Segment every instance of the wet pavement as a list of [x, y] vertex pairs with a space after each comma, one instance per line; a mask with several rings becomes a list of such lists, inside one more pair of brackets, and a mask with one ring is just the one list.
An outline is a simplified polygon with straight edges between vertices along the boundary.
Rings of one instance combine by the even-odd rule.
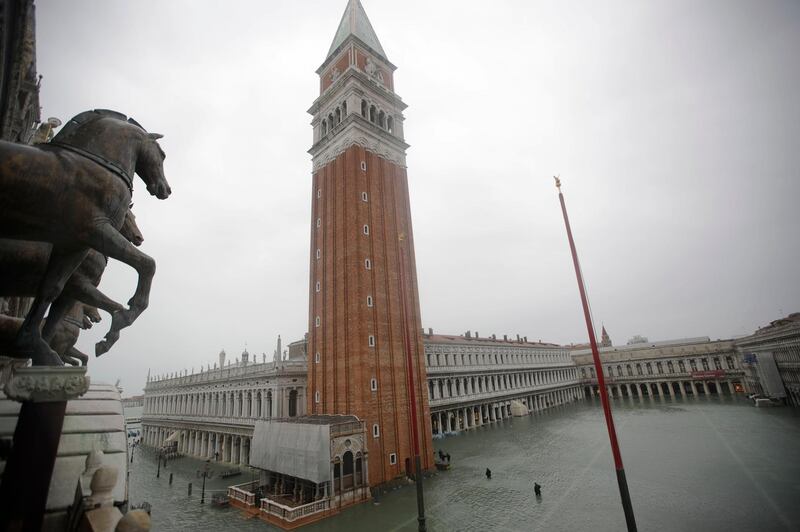
[[[703, 397], [696, 399], [616, 399], [613, 407], [628, 481], [639, 531], [721, 530], [763, 531], [800, 529], [800, 410], [788, 408], [756, 408], [744, 399]], [[625, 530], [625, 525], [605, 426], [598, 400], [590, 400], [536, 415], [514, 419], [434, 441], [434, 447], [452, 455], [453, 469], [435, 474], [424, 482], [428, 531], [485, 530], [531, 531]], [[154, 455], [138, 448], [130, 468], [130, 501], [135, 504], [145, 500], [153, 504], [153, 530], [217, 531], [222, 530], [277, 530], [261, 520], [244, 518], [239, 510], [212, 508], [209, 492], [250, 480], [247, 470], [237, 477], [218, 478], [227, 467], [213, 465], [216, 476], [207, 482], [206, 505], [199, 504], [202, 479], [195, 475], [204, 463], [187, 457], [172, 461], [157, 480]], [[413, 484], [383, 495], [376, 504], [366, 503], [348, 509], [335, 517], [302, 529], [306, 531], [416, 531], [416, 497]], [[540, 500], [533, 493], [534, 481], [543, 486]], [[484, 476], [487, 466], [493, 471], [491, 481]], [[187, 483], [193, 482], [192, 496], [187, 495]]]

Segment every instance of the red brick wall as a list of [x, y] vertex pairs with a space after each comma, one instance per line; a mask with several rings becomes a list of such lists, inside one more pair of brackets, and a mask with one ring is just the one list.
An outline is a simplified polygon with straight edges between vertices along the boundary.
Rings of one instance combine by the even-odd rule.
[[[408, 378], [403, 324], [408, 325], [415, 368], [418, 421], [421, 441], [420, 453], [426, 469], [432, 466], [432, 443], [417, 283], [405, 169], [354, 145], [313, 175], [309, 333], [308, 412], [323, 414], [354, 414], [366, 422], [369, 453], [369, 485], [376, 485], [403, 474], [405, 458], [413, 458], [409, 416]], [[407, 234], [404, 244], [411, 249], [405, 260], [407, 318], [403, 318], [400, 295], [399, 233]], [[372, 438], [373, 423], [379, 423], [380, 438]], [[397, 452], [398, 464], [389, 465], [389, 455]], [[378, 391], [371, 392], [370, 381], [374, 377], [378, 382]], [[375, 335], [376, 347], [368, 346], [368, 335]], [[372, 270], [366, 270], [364, 261], [367, 257], [372, 261]], [[363, 235], [363, 224], [369, 224], [370, 236]], [[367, 295], [373, 296], [373, 308], [367, 306]], [[315, 391], [320, 391], [321, 403], [315, 403]], [[362, 201], [362, 192], [368, 192], [369, 202]], [[321, 292], [315, 292], [316, 281], [321, 281]], [[320, 327], [314, 326], [317, 314], [321, 319]], [[316, 351], [322, 356], [319, 364], [315, 362]], [[321, 250], [321, 259], [316, 259], [316, 248]], [[361, 161], [366, 162], [367, 171], [361, 169]], [[316, 227], [316, 218], [321, 219], [321, 227]]]

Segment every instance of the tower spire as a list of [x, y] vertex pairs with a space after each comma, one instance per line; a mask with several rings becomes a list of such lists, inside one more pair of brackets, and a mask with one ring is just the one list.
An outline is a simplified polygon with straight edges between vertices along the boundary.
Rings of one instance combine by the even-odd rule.
[[361, 0], [349, 0], [327, 55], [326, 60], [332, 56], [336, 51], [347, 39], [351, 34], [378, 54], [384, 59], [388, 59], [372, 26], [360, 1]]

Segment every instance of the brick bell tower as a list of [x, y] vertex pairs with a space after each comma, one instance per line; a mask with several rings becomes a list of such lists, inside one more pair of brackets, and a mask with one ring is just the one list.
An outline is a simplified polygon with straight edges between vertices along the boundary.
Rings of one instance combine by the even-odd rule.
[[[314, 414], [354, 414], [366, 423], [369, 485], [375, 486], [414, 470], [409, 383], [413, 382], [416, 395], [416, 415], [423, 469], [432, 467], [432, 438], [408, 188], [402, 113], [406, 106], [394, 91], [393, 75], [396, 68], [388, 59], [359, 0], [349, 0], [325, 61], [317, 71], [320, 76], [320, 95], [308, 111], [313, 117], [313, 145], [309, 152], [313, 158], [308, 357], [308, 412]], [[411, 350], [413, 380], [409, 378], [406, 343]]]

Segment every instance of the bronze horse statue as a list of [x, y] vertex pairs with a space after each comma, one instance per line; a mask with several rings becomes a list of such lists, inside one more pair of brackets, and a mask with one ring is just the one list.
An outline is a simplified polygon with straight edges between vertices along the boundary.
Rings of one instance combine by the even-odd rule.
[[32, 359], [34, 365], [62, 365], [61, 360], [42, 337], [39, 327], [47, 309], [61, 293], [65, 283], [91, 249], [132, 266], [138, 272], [138, 283], [128, 309], [118, 310], [112, 316], [112, 330], [118, 330], [131, 324], [148, 306], [150, 288], [155, 270], [155, 260], [140, 251], [119, 232], [131, 200], [134, 171], [146, 183], [148, 193], [164, 200], [172, 193], [163, 171], [164, 153], [156, 141], [161, 135], [148, 132], [134, 120], [114, 111], [96, 110], [81, 113], [69, 121], [50, 143], [28, 146], [0, 141], [0, 238], [41, 241], [52, 243], [52, 251], [33, 304], [16, 337], [11, 355]]
[[[72, 306], [54, 328], [52, 336], [49, 342], [50, 347], [55, 351], [64, 363], [76, 366], [81, 364], [86, 367], [89, 357], [74, 347], [81, 331], [92, 327], [94, 323], [100, 322], [101, 318], [96, 308], [74, 300]], [[4, 315], [0, 315], [0, 350], [9, 349], [13, 344], [13, 340], [23, 323], [23, 319]]]
[[[61, 319], [67, 314], [77, 301], [102, 309], [110, 314], [125, 309], [122, 305], [112, 300], [97, 288], [107, 264], [107, 258], [91, 248], [84, 260], [66, 282], [61, 294], [51, 305], [43, 330], [43, 337], [63, 360], [64, 354], [54, 347], [52, 339], [55, 330], [59, 328]], [[0, 297], [16, 296], [34, 297], [46, 270], [52, 247], [49, 243], [7, 239], [0, 239]], [[141, 245], [144, 239], [136, 223], [134, 213], [128, 209], [120, 231], [123, 236], [137, 247]], [[117, 331], [110, 331], [103, 343], [103, 353], [107, 351], [120, 335]], [[3, 343], [8, 345], [8, 338], [3, 338]], [[4, 328], [7, 334], [10, 329]]]

